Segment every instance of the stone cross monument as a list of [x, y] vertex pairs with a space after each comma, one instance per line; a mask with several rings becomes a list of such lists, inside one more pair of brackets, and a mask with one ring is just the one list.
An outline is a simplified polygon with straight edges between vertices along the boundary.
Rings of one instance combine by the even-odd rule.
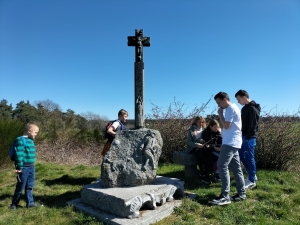
[[150, 37], [144, 37], [143, 34], [143, 29], [139, 30], [135, 28], [135, 36], [128, 36], [128, 46], [135, 46], [135, 53], [134, 74], [134, 78], [135, 94], [134, 98], [135, 104], [135, 129], [144, 128], [144, 72], [143, 51], [143, 47], [149, 47], [150, 45]]
[[[124, 130], [117, 132], [108, 152], [105, 156], [101, 165], [101, 179], [98, 179], [96, 183], [85, 185], [82, 189], [81, 194], [81, 198], [69, 202], [81, 211], [85, 212], [108, 224], [114, 224], [123, 225], [127, 224], [138, 225], [145, 225], [152, 224], [171, 214], [174, 208], [180, 205], [183, 201], [174, 198], [175, 196], [183, 198], [184, 194], [184, 182], [174, 178], [157, 176], [157, 172], [159, 159], [162, 152], [163, 140], [159, 131], [152, 129], [144, 128], [144, 73], [143, 50], [143, 46], [150, 46], [150, 37], [143, 37], [143, 30], [135, 29], [135, 36], [128, 36], [128, 46], [135, 46], [135, 66], [134, 70], [135, 96], [135, 129]], [[142, 213], [139, 212], [142, 208]]]

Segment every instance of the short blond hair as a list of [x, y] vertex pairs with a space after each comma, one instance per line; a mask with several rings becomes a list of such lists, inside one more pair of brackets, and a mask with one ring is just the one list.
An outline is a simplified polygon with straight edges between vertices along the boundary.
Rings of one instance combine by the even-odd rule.
[[127, 115], [128, 117], [128, 112], [126, 110], [122, 109], [118, 112], [118, 116], [120, 116]]
[[39, 128], [35, 123], [27, 123], [25, 127], [24, 131], [27, 132], [34, 127]]

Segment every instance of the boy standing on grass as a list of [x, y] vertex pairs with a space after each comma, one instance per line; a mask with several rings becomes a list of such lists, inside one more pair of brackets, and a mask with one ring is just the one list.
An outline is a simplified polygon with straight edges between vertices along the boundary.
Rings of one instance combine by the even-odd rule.
[[245, 182], [245, 188], [252, 189], [256, 186], [256, 182], [257, 178], [256, 173], [256, 164], [254, 156], [254, 153], [256, 145], [256, 139], [258, 134], [259, 124], [260, 112], [261, 110], [260, 105], [255, 102], [250, 100], [249, 95], [246, 90], [240, 90], [235, 94], [236, 100], [237, 98], [239, 104], [244, 105], [241, 111], [242, 125], [242, 146], [239, 151], [239, 155], [241, 160], [247, 171], [248, 175]]
[[14, 194], [10, 208], [13, 210], [16, 210], [18, 206], [22, 192], [25, 188], [26, 204], [26, 208], [38, 207], [43, 206], [34, 202], [33, 194], [33, 190], [35, 179], [35, 169], [34, 164], [36, 160], [36, 149], [33, 140], [37, 135], [39, 130], [38, 126], [33, 123], [29, 123], [25, 126], [25, 130], [23, 136], [26, 140], [26, 145], [24, 146], [23, 138], [19, 137], [15, 140], [14, 144], [15, 152], [15, 166], [16, 168], [14, 172], [17, 174], [17, 182]]
[[[241, 120], [241, 116], [239, 108], [233, 103], [231, 103], [228, 94], [224, 92], [219, 92], [214, 98], [219, 107], [218, 112], [222, 126], [222, 145], [220, 154], [217, 165], [219, 170], [219, 174], [221, 179], [222, 184], [222, 188], [220, 196], [210, 201], [211, 204], [218, 205], [223, 205], [230, 204], [231, 200], [236, 201], [240, 201], [246, 199], [246, 194], [244, 182], [244, 178], [240, 163], [239, 155], [238, 151], [241, 147], [242, 143]], [[231, 197], [230, 196], [230, 178], [229, 169], [233, 172], [236, 183], [237, 194]], [[224, 114], [224, 110], [225, 112], [225, 117]]]

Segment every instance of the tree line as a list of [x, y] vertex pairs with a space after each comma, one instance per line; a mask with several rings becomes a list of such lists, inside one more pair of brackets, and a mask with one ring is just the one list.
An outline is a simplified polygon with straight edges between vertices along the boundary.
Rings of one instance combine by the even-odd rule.
[[40, 101], [36, 101], [32, 104], [28, 101], [21, 101], [14, 107], [3, 98], [0, 102], [0, 119], [5, 120], [12, 120], [19, 121], [25, 124], [29, 122], [35, 122], [40, 127], [41, 135], [37, 136], [38, 141], [57, 141], [61, 139], [71, 138], [74, 139], [81, 139], [81, 141], [101, 141], [101, 131], [108, 121], [107, 117], [98, 115], [91, 112], [81, 114], [77, 114], [71, 109], [66, 110], [68, 111], [63, 112], [58, 104], [48, 99]]

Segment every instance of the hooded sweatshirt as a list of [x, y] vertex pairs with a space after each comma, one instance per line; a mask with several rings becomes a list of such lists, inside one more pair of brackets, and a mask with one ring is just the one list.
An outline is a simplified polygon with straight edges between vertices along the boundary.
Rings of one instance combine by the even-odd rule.
[[253, 137], [257, 137], [258, 133], [259, 125], [259, 121], [261, 108], [259, 104], [258, 105], [255, 101], [251, 101], [243, 107], [241, 111], [242, 125], [242, 136], [245, 136], [247, 140], [248, 140]]

